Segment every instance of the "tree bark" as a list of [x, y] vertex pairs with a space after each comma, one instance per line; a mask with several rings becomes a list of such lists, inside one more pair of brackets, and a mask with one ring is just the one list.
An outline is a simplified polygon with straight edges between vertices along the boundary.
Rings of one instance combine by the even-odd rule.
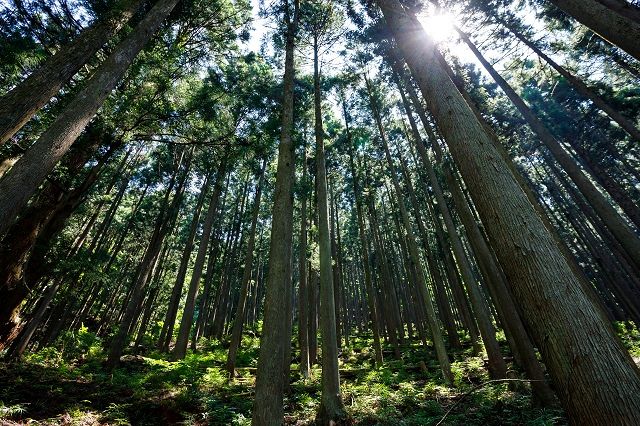
[[381, 119], [378, 107], [373, 96], [370, 82], [367, 78], [366, 82], [369, 95], [371, 108], [380, 136], [385, 154], [386, 159], [389, 165], [396, 198], [396, 202], [400, 209], [403, 224], [405, 229], [411, 262], [416, 271], [416, 275], [419, 281], [419, 288], [425, 308], [429, 325], [431, 330], [433, 342], [435, 347], [436, 353], [445, 382], [449, 384], [453, 383], [453, 376], [449, 359], [442, 336], [440, 326], [437, 321], [436, 313], [432, 303], [425, 279], [425, 275], [419, 255], [419, 250], [412, 229], [409, 216], [405, 205], [401, 195], [401, 191], [397, 177], [393, 170], [393, 165], [384, 128]]
[[41, 183], [79, 136], [122, 77], [134, 59], [162, 24], [179, 0], [159, 0], [129, 36], [115, 47], [113, 53], [100, 66], [89, 80], [86, 86], [70, 103], [67, 107], [40, 137], [14, 165], [6, 174], [0, 182], [0, 238], [4, 234]]
[[235, 376], [235, 367], [237, 352], [241, 342], [243, 327], [246, 315], [246, 309], [249, 286], [253, 267], [254, 254], [257, 224], [260, 208], [260, 203], [265, 170], [266, 166], [266, 160], [264, 160], [258, 181], [256, 185], [256, 194], [254, 198], [254, 202], [248, 242], [245, 256], [242, 279], [238, 303], [236, 309], [227, 359], [226, 367], [231, 378]]
[[159, 348], [163, 353], [168, 351], [173, 334], [174, 328], [187, 270], [193, 249], [194, 241], [200, 221], [200, 215], [207, 191], [209, 180], [209, 175], [204, 182], [196, 204], [189, 231], [182, 255], [175, 283], [173, 287], [165, 318], [158, 343]]
[[307, 208], [308, 191], [306, 186], [308, 181], [307, 172], [307, 158], [306, 137], [303, 145], [302, 166], [303, 170], [302, 181], [301, 208], [300, 213], [301, 218], [299, 248], [299, 266], [298, 270], [299, 278], [298, 309], [298, 324], [300, 355], [300, 370], [304, 379], [308, 379], [311, 373], [310, 370], [308, 326], [309, 320], [308, 310], [309, 290], [307, 264], [307, 223], [308, 219]]
[[605, 223], [609, 229], [631, 258], [636, 266], [640, 267], [640, 239], [637, 235], [598, 189], [594, 185], [580, 168], [574, 159], [536, 116], [510, 85], [504, 80], [478, 50], [465, 33], [458, 31], [463, 40], [516, 107], [532, 129], [552, 154], [555, 159], [563, 168], [571, 178], [582, 193]]
[[257, 370], [255, 399], [252, 416], [252, 426], [269, 426], [282, 423], [284, 418], [283, 403], [283, 377], [284, 345], [291, 342], [284, 342], [287, 336], [285, 315], [291, 315], [283, 309], [287, 306], [285, 297], [290, 297], [293, 220], [293, 185], [295, 177], [295, 156], [292, 138], [294, 106], [294, 81], [295, 77], [294, 56], [295, 38], [298, 26], [299, 10], [299, 0], [294, 0], [294, 9], [292, 17], [288, 0], [285, 0], [285, 61], [282, 108], [282, 120], [273, 206], [271, 238], [269, 252], [270, 263], [266, 286], [263, 326]]
[[315, 121], [315, 135], [316, 147], [315, 151], [316, 167], [316, 197], [318, 220], [318, 237], [320, 272], [320, 328], [322, 340], [322, 384], [321, 401], [316, 418], [317, 423], [321, 425], [328, 425], [343, 421], [347, 416], [340, 392], [340, 380], [339, 376], [334, 289], [332, 265], [331, 240], [329, 218], [329, 203], [324, 142], [324, 131], [322, 119], [320, 80], [320, 69], [318, 53], [318, 40], [316, 35], [314, 39], [314, 99]]
[[398, 43], [462, 174], [500, 261], [525, 320], [548, 368], [559, 397], [573, 423], [586, 425], [611, 424], [631, 425], [640, 423], [640, 375], [630, 356], [621, 345], [610, 326], [585, 293], [553, 238], [531, 204], [488, 135], [437, 59], [435, 45], [420, 28], [414, 17], [406, 13], [400, 3], [394, 0], [378, 0], [388, 26]]
[[0, 98], [0, 145], [5, 143], [41, 109], [91, 58], [104, 45], [123, 27], [135, 13], [143, 2], [139, 0], [125, 0], [118, 2], [110, 12], [102, 19], [83, 31], [77, 38], [59, 50], [56, 54], [49, 58], [23, 81], [5, 95]]
[[227, 159], [223, 157], [217, 173], [215, 185], [209, 203], [203, 226], [201, 239], [195, 262], [187, 295], [176, 342], [172, 355], [173, 360], [184, 359], [187, 348], [194, 315], [196, 298], [202, 274], [214, 219], [217, 211], [219, 198], [222, 191], [223, 180], [226, 170], [226, 163]]
[[599, 1], [593, 0], [550, 0], [550, 2], [609, 42], [625, 51], [636, 59], [640, 60], [640, 27], [640, 23], [634, 20], [632, 16], [619, 13]]

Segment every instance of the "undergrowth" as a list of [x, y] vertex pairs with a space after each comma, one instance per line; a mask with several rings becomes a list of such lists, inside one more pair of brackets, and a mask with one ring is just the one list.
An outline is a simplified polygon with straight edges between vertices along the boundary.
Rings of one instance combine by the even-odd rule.
[[[0, 411], [0, 423], [58, 425], [249, 425], [250, 421], [259, 346], [259, 337], [245, 336], [238, 358], [238, 377], [230, 381], [224, 367], [227, 347], [216, 341], [203, 342], [198, 353], [189, 353], [183, 361], [171, 362], [166, 354], [125, 355], [119, 367], [111, 372], [102, 367], [105, 357], [99, 340], [83, 329], [74, 339], [70, 335], [57, 345], [26, 356], [20, 363], [0, 364]], [[402, 346], [402, 360], [394, 360], [390, 348], [385, 348], [385, 364], [377, 370], [372, 363], [373, 355], [370, 337], [351, 337], [350, 345], [343, 348], [340, 355], [341, 387], [351, 425], [434, 425], [455, 405], [442, 424], [449, 425], [521, 425], [540, 426], [566, 423], [560, 409], [533, 408], [527, 384], [513, 390], [506, 384], [493, 384], [466, 395], [474, 386], [488, 380], [484, 358], [472, 356], [469, 349], [453, 354], [452, 367], [455, 378], [454, 387], [449, 387], [442, 382], [432, 348], [416, 344]], [[284, 400], [287, 425], [311, 425], [320, 400], [320, 365], [314, 365], [311, 378], [304, 381], [293, 362], [290, 389]]]

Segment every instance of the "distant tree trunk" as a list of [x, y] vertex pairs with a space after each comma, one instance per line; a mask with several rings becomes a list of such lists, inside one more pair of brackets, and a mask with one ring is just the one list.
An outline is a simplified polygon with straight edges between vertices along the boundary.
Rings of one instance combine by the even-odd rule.
[[172, 355], [173, 360], [183, 359], [185, 357], [194, 315], [196, 298], [202, 274], [214, 219], [217, 211], [219, 198], [222, 191], [227, 159], [223, 157], [217, 173], [215, 185], [209, 203], [202, 230], [202, 234], [199, 247], [194, 265], [190, 283], [188, 290], [187, 295], [176, 342]]
[[310, 375], [309, 344], [308, 327], [309, 319], [308, 310], [309, 290], [307, 264], [307, 220], [308, 222], [307, 206], [308, 192], [306, 186], [308, 180], [307, 175], [307, 158], [306, 137], [303, 144], [302, 166], [303, 170], [302, 181], [301, 208], [300, 213], [301, 221], [300, 230], [299, 253], [299, 266], [298, 270], [299, 278], [298, 309], [298, 324], [300, 355], [300, 370], [304, 379], [308, 379]]
[[352, 176], [353, 186], [358, 224], [361, 262], [364, 269], [364, 280], [367, 297], [367, 301], [374, 340], [375, 361], [377, 367], [381, 367], [383, 362], [383, 356], [380, 339], [380, 327], [378, 314], [376, 308], [369, 261], [370, 256], [368, 248], [362, 205], [362, 190], [360, 187], [359, 179], [355, 165], [353, 143], [350, 131], [350, 122], [344, 99], [343, 98], [342, 104], [346, 130], [350, 169]]
[[168, 351], [173, 334], [174, 328], [187, 270], [193, 249], [194, 241], [200, 221], [200, 215], [207, 191], [209, 183], [209, 176], [207, 176], [204, 182], [195, 207], [186, 242], [183, 251], [174, 286], [172, 291], [165, 318], [158, 343], [159, 348], [163, 353]]
[[494, 378], [506, 378], [506, 366], [496, 339], [496, 332], [492, 322], [488, 304], [481, 292], [472, 270], [449, 210], [441, 187], [423, 143], [413, 116], [409, 113], [407, 114], [412, 132], [414, 143], [417, 148], [423, 167], [425, 167], [444, 220], [445, 226], [449, 235], [455, 257], [466, 287], [484, 344], [489, 360], [489, 373]]
[[144, 294], [145, 288], [153, 271], [153, 266], [160, 252], [164, 240], [171, 227], [172, 219], [177, 213], [182, 197], [182, 192], [185, 186], [189, 173], [192, 151], [187, 154], [185, 169], [176, 188], [176, 192], [170, 206], [169, 199], [176, 182], [176, 176], [179, 172], [180, 162], [166, 190], [161, 209], [156, 220], [154, 230], [133, 283], [129, 299], [126, 303], [124, 312], [118, 330], [111, 343], [107, 362], [108, 368], [115, 368], [119, 363], [121, 355], [127, 345], [129, 329], [138, 313], [138, 307]]
[[330, 194], [328, 198], [330, 214], [330, 232], [331, 250], [333, 261], [332, 269], [334, 290], [334, 302], [336, 318], [336, 336], [338, 348], [340, 348], [342, 344], [342, 330], [341, 311], [342, 305], [341, 292], [342, 286], [343, 288], [341, 277], [341, 260], [339, 254], [339, 249], [336, 240], [336, 228], [338, 225], [338, 216], [337, 207], [333, 201], [334, 197], [333, 192], [329, 189]]
[[446, 329], [449, 342], [452, 349], [461, 349], [461, 344], [459, 338], [450, 304], [448, 302], [442, 276], [429, 245], [428, 234], [420, 213], [420, 206], [408, 173], [406, 162], [399, 152], [398, 157], [400, 161], [407, 189], [409, 192], [411, 202], [413, 206], [413, 210], [421, 237], [423, 241], [425, 255], [427, 262], [430, 275], [435, 288], [437, 305]]
[[125, 73], [131, 63], [168, 16], [179, 0], [159, 0], [129, 36], [115, 47], [112, 54], [100, 66], [89, 80], [85, 88], [74, 98], [60, 115], [7, 173], [0, 182], [0, 237], [3, 236], [35, 191], [79, 136]]
[[45, 105], [91, 58], [102, 47], [120, 30], [135, 13], [144, 1], [138, 0], [122, 0], [117, 3], [109, 13], [102, 19], [83, 31], [76, 39], [56, 52], [56, 54], [49, 58], [36, 70], [17, 86], [0, 98], [0, 145], [5, 143]]
[[640, 131], [633, 121], [624, 116], [614, 108], [605, 100], [579, 78], [561, 66], [548, 56], [533, 42], [526, 37], [513, 26], [502, 20], [498, 20], [514, 34], [517, 39], [521, 41], [532, 50], [570, 83], [576, 90], [579, 93], [586, 98], [591, 100], [597, 108], [604, 112], [632, 137], [636, 142], [640, 142]]
[[568, 416], [578, 425], [613, 424], [631, 425], [640, 423], [640, 375], [630, 356], [621, 345], [607, 321], [587, 296], [564, 256], [509, 169], [504, 159], [437, 59], [435, 46], [413, 17], [395, 0], [377, 0], [391, 32], [397, 41], [461, 172], [488, 233], [490, 241], [508, 278], [512, 291], [530, 331], [539, 348]]
[[318, 341], [317, 337], [318, 325], [318, 303], [319, 281], [318, 273], [314, 268], [313, 270], [309, 261], [307, 269], [309, 272], [309, 301], [308, 299], [309, 309], [308, 336], [309, 342], [309, 354], [310, 364], [313, 365], [317, 364], [318, 360]]
[[633, 15], [628, 13], [627, 11], [615, 10], [611, 8], [603, 2], [595, 0], [549, 0], [550, 2], [609, 42], [625, 51], [637, 60], [640, 60], [640, 45], [637, 40], [640, 40], [640, 23], [637, 19], [638, 14], [637, 9], [633, 6], [628, 7], [636, 11]]
[[285, 341], [288, 335], [285, 316], [290, 314], [286, 309], [286, 297], [290, 297], [291, 289], [291, 270], [293, 219], [293, 185], [295, 177], [295, 156], [292, 138], [294, 106], [294, 81], [295, 77], [294, 56], [295, 39], [299, 16], [299, 1], [294, 0], [294, 11], [291, 15], [289, 0], [284, 0], [285, 12], [285, 63], [282, 108], [282, 121], [272, 216], [273, 220], [269, 253], [270, 262], [265, 294], [263, 325], [257, 371], [255, 396], [252, 417], [252, 426], [268, 426], [282, 423], [284, 418], [283, 403], [283, 379], [284, 345], [291, 343]]
[[374, 246], [374, 259], [379, 268], [381, 276], [381, 283], [380, 288], [383, 306], [384, 305], [383, 316], [386, 320], [387, 332], [388, 337], [394, 352], [394, 358], [401, 359], [401, 355], [399, 347], [399, 315], [396, 316], [398, 303], [395, 291], [392, 281], [392, 275], [389, 269], [389, 263], [385, 251], [384, 243], [380, 234], [380, 226], [378, 222], [378, 217], [373, 198], [370, 198], [368, 203], [369, 211], [369, 219], [371, 234]]
[[[449, 359], [442, 336], [440, 326], [437, 321], [436, 313], [432, 303], [425, 279], [425, 275], [419, 255], [419, 250], [412, 229], [409, 216], [402, 198], [401, 191], [396, 174], [392, 171], [391, 175], [396, 197], [396, 202], [400, 210], [409, 249], [412, 266], [416, 271], [416, 275], [419, 281], [419, 288], [425, 308], [439, 364], [445, 381], [450, 385], [453, 381], [453, 376]], [[370, 105], [375, 121], [377, 125], [385, 156], [391, 170], [393, 169], [393, 164], [389, 150], [386, 136], [377, 104], [373, 96], [370, 82], [366, 80], [367, 88], [370, 100]]]
[[226, 367], [231, 377], [235, 377], [235, 366], [237, 354], [241, 341], [243, 327], [246, 315], [247, 298], [253, 265], [256, 234], [258, 220], [260, 208], [260, 203], [265, 170], [267, 162], [264, 159], [258, 182], [256, 185], [256, 193], [254, 199], [252, 218], [243, 269], [244, 269], [241, 284], [239, 298], [234, 319]]

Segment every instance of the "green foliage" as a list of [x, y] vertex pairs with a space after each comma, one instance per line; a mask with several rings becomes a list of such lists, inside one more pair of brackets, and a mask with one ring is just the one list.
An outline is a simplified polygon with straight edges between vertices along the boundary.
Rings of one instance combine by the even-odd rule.
[[[100, 362], [90, 362], [80, 356], [77, 360], [69, 360], [59, 349], [51, 348], [26, 357], [23, 363], [12, 366], [0, 364], [0, 381], [11, 384], [0, 391], [0, 417], [12, 420], [34, 418], [46, 419], [47, 424], [62, 424], [61, 418], [74, 425], [90, 419], [101, 424], [120, 425], [148, 425], [172, 423], [222, 425], [250, 425], [255, 369], [249, 368], [255, 365], [259, 343], [258, 337], [246, 334], [239, 355], [238, 377], [230, 381], [224, 367], [227, 349], [217, 341], [208, 341], [204, 352], [189, 353], [183, 361], [168, 362], [163, 355], [125, 357], [120, 367], [111, 372], [104, 369]], [[448, 387], [442, 384], [439, 371], [431, 350], [415, 344], [402, 349], [402, 362], [388, 357], [381, 369], [374, 368], [371, 337], [353, 335], [350, 347], [343, 348], [340, 363], [343, 400], [355, 425], [432, 425], [441, 419], [445, 412], [476, 384], [488, 378], [481, 357], [470, 357], [456, 360], [452, 365], [456, 380], [456, 387]], [[528, 391], [511, 391], [506, 384], [482, 387], [460, 401], [445, 420], [447, 425], [541, 425], [564, 424], [561, 411], [532, 408]], [[313, 365], [311, 379], [305, 380], [299, 376], [297, 365], [292, 364], [291, 392], [285, 397], [286, 424], [306, 424], [314, 417], [319, 405], [321, 380], [321, 366]], [[77, 353], [85, 354], [94, 346], [93, 339], [84, 331], [76, 336]], [[416, 367], [423, 360], [428, 367], [426, 374]], [[637, 339], [631, 331], [629, 339]], [[462, 351], [458, 356], [467, 357]]]
[[615, 322], [614, 327], [618, 335], [627, 349], [634, 358], [640, 359], [640, 332], [634, 323], [630, 322]]

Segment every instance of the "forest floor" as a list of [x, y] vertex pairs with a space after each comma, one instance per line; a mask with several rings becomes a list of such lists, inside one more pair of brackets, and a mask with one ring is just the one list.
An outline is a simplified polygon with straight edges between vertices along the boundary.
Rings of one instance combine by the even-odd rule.
[[[198, 425], [249, 425], [250, 421], [259, 338], [245, 336], [238, 361], [238, 379], [228, 380], [224, 367], [226, 348], [214, 342], [203, 345], [200, 351], [179, 362], [167, 362], [167, 356], [155, 353], [145, 356], [127, 355], [118, 369], [110, 372], [103, 368], [104, 355], [100, 342], [90, 333], [82, 331], [65, 343], [27, 356], [19, 363], [0, 363], [0, 425], [154, 425], [175, 424]], [[350, 347], [341, 351], [340, 362], [343, 397], [353, 425], [433, 425], [438, 423], [450, 409], [442, 425], [564, 425], [566, 421], [560, 408], [532, 408], [528, 383], [493, 383], [477, 387], [489, 379], [483, 358], [470, 356], [467, 350], [454, 355], [452, 365], [455, 378], [455, 387], [445, 387], [438, 378], [438, 367], [431, 350], [419, 345], [402, 347], [402, 360], [393, 360], [390, 350], [382, 367], [376, 370], [371, 363], [373, 356], [370, 340], [362, 338], [352, 338]], [[293, 363], [291, 389], [285, 400], [286, 425], [308, 425], [312, 423], [320, 398], [320, 366], [314, 366], [312, 379], [304, 381], [297, 372], [297, 365]], [[640, 340], [636, 330], [632, 336], [626, 338], [625, 343], [636, 351]], [[427, 370], [420, 369], [420, 360], [425, 362]]]

